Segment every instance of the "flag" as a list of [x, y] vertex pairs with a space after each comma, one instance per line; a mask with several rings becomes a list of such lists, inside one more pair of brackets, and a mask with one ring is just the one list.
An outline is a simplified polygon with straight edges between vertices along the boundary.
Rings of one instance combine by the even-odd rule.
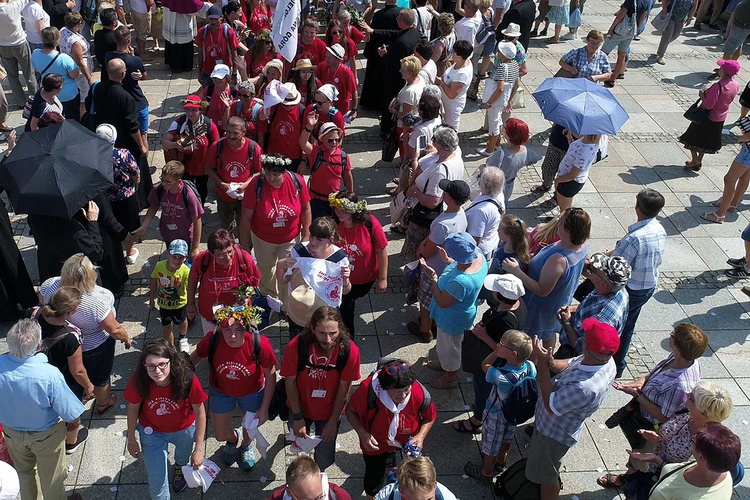
[[298, 40], [298, 31], [300, 15], [300, 0], [279, 0], [276, 5], [276, 9], [273, 16], [273, 24], [274, 28], [272, 38], [274, 45], [285, 60], [291, 62], [296, 55]]
[[305, 258], [301, 257], [296, 259], [296, 266], [300, 269], [301, 275], [306, 283], [311, 287], [317, 297], [321, 299], [328, 305], [332, 307], [340, 307], [344, 288], [341, 263], [334, 263], [326, 260], [314, 258]]
[[267, 84], [264, 90], [264, 94], [263, 98], [264, 104], [264, 109], [268, 110], [273, 106], [284, 101], [289, 93], [289, 90], [283, 86], [281, 82], [277, 80], [273, 80]]

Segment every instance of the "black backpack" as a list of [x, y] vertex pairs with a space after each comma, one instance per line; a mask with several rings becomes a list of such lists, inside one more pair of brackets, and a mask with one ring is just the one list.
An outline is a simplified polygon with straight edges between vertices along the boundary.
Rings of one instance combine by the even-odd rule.
[[[377, 405], [378, 397], [371, 383], [369, 384], [367, 398], [367, 407], [368, 413], [373, 412], [371, 417], [368, 420], [368, 428], [370, 428], [379, 410], [379, 406]], [[418, 414], [420, 421], [424, 420], [423, 415], [429, 408], [431, 404], [431, 395], [425, 386], [417, 380], [415, 382], [421, 387], [424, 397], [419, 409]], [[370, 375], [370, 382], [372, 378], [372, 375]]]
[[493, 492], [496, 496], [510, 500], [541, 500], [541, 496], [540, 485], [527, 479], [525, 473], [527, 459], [524, 458], [517, 461], [500, 474], [496, 476], [492, 479], [492, 486]]
[[[538, 399], [538, 385], [535, 376], [525, 376], [514, 382], [514, 383], [511, 391], [503, 402], [502, 410], [505, 420], [510, 424], [519, 425], [524, 423], [533, 417]], [[505, 373], [506, 377], [512, 377], [511, 373]]]

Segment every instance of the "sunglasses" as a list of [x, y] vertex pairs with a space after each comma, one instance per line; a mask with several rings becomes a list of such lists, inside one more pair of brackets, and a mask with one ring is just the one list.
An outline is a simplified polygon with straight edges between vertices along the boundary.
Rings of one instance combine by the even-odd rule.
[[321, 106], [325, 105], [328, 102], [326, 101], [317, 101], [316, 99], [315, 103], [316, 105]]
[[332, 33], [330, 34], [335, 35], [339, 35], [343, 34], [343, 31], [341, 30], [335, 30], [330, 32]]
[[386, 374], [393, 376], [397, 376], [399, 372], [406, 373], [410, 370], [410, 365], [405, 362], [398, 365], [392, 365], [384, 368]]
[[252, 94], [248, 94], [238, 93], [238, 96], [241, 98], [251, 98], [252, 96]]
[[332, 144], [339, 143], [341, 142], [341, 138], [329, 138], [328, 140], [327, 138], [327, 143]]
[[271, 40], [267, 40], [263, 42], [265, 43], [264, 44], [268, 45], [272, 45], [273, 42]]

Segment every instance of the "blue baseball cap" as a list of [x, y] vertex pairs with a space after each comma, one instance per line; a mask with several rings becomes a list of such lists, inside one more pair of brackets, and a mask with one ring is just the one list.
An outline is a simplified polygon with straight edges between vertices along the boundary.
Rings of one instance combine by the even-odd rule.
[[171, 242], [168, 248], [170, 255], [181, 255], [187, 258], [189, 254], [189, 250], [187, 242], [181, 239], [176, 239]]
[[449, 257], [461, 264], [468, 264], [474, 261], [479, 255], [479, 249], [473, 236], [466, 232], [459, 232], [451, 235], [446, 238], [444, 246], [447, 254]]

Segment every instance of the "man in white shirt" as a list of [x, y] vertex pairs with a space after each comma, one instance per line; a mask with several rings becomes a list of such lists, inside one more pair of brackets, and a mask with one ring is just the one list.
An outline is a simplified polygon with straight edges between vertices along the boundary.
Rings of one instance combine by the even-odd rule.
[[456, 5], [456, 12], [465, 16], [456, 23], [454, 29], [456, 36], [456, 41], [465, 40], [469, 42], [474, 46], [477, 32], [481, 24], [481, 14], [479, 11], [477, 0], [464, 0], [463, 5], [463, 12], [461, 12], [460, 1]]
[[27, 41], [26, 35], [21, 22], [22, 16], [21, 12], [27, 3], [21, 0], [15, 0], [11, 2], [7, 0], [0, 0], [0, 57], [3, 66], [7, 72], [16, 106], [23, 107], [28, 99], [18, 76], [19, 69], [22, 71], [27, 82], [28, 96], [34, 96], [38, 89], [37, 82], [30, 63], [30, 51]]

